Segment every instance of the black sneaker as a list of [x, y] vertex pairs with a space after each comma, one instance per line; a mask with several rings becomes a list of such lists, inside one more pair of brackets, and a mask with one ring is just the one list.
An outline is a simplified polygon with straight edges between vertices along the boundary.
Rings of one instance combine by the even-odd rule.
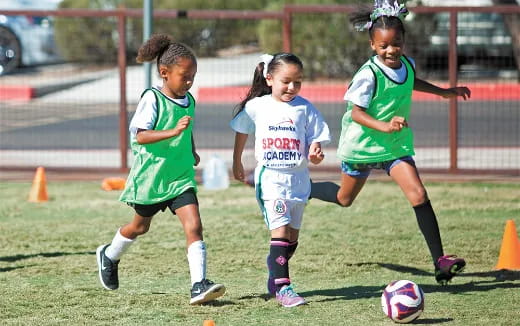
[[200, 304], [211, 301], [223, 295], [224, 295], [226, 289], [224, 285], [216, 283], [206, 279], [203, 280], [194, 284], [191, 290], [191, 297], [190, 304], [193, 305]]
[[97, 261], [100, 281], [104, 288], [108, 290], [115, 290], [119, 287], [118, 274], [118, 265], [119, 261], [115, 262], [111, 261], [105, 254], [105, 249], [109, 246], [108, 244], [99, 246], [96, 251]]

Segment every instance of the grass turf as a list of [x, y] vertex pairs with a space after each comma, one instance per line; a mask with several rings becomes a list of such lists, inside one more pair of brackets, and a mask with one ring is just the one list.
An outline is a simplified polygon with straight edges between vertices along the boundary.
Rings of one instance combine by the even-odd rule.
[[216, 302], [202, 306], [189, 306], [189, 279], [183, 231], [178, 220], [168, 212], [157, 214], [147, 235], [140, 237], [119, 264], [120, 290], [107, 292], [99, 285], [95, 257], [95, 247], [111, 240], [118, 227], [130, 221], [133, 210], [117, 200], [119, 193], [102, 191], [98, 182], [49, 182], [48, 189], [51, 201], [39, 204], [27, 203], [30, 183], [1, 183], [0, 188], [3, 199], [0, 205], [0, 325], [202, 325], [204, 319], [214, 319], [217, 326], [230, 325], [385, 325], [394, 324], [382, 314], [380, 303], [381, 290], [392, 280], [409, 279], [419, 284], [425, 293], [425, 311], [415, 323], [457, 325], [516, 325], [520, 319], [520, 271], [495, 271], [506, 219], [514, 219], [519, 225], [518, 185], [511, 183], [431, 183], [426, 185], [439, 221], [445, 252], [464, 257], [468, 264], [465, 272], [446, 287], [435, 284], [432, 262], [411, 208], [395, 183], [369, 181], [353, 206], [344, 208], [314, 200], [306, 208], [299, 246], [290, 267], [295, 289], [308, 300], [308, 305], [285, 310], [265, 294], [266, 257], [269, 235], [258, 209], [252, 188], [234, 183], [228, 190], [212, 192], [200, 189], [199, 198], [208, 252], [208, 278], [226, 284], [227, 294]]

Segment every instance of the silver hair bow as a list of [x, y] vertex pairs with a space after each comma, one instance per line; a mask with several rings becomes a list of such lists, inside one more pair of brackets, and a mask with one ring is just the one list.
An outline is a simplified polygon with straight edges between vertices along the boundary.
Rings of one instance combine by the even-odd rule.
[[374, 9], [370, 16], [370, 20], [364, 24], [359, 24], [355, 26], [356, 30], [361, 31], [370, 29], [372, 25], [375, 20], [382, 16], [397, 17], [402, 20], [406, 17], [409, 12], [404, 4], [400, 4], [395, 0], [391, 4], [390, 1], [392, 0], [375, 0]]
[[262, 63], [264, 63], [263, 72], [263, 77], [266, 78], [267, 78], [267, 74], [268, 68], [269, 63], [273, 60], [274, 56], [269, 54], [262, 54], [260, 58]]

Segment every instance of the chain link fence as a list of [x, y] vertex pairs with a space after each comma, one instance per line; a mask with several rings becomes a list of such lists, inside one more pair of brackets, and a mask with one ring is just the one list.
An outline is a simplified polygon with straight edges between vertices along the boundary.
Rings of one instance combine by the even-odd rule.
[[[144, 87], [144, 68], [134, 63], [142, 22], [142, 11], [135, 9], [100, 10], [64, 9], [49, 11], [0, 11], [0, 17], [29, 16], [52, 17], [63, 59], [58, 65], [26, 65], [0, 77], [0, 169], [47, 167], [89, 169], [127, 169], [133, 160], [128, 150], [128, 125]], [[506, 7], [458, 8], [410, 7], [412, 14], [406, 20], [407, 35], [406, 54], [415, 59], [418, 76], [441, 86], [466, 85], [472, 89], [472, 98], [468, 101], [450, 101], [421, 93], [415, 93], [410, 124], [414, 130], [418, 164], [422, 171], [498, 173], [519, 175], [520, 167], [520, 136], [518, 125], [520, 118], [520, 95], [518, 63], [515, 59], [514, 38], [503, 18], [504, 13], [520, 15], [518, 6]], [[338, 169], [339, 163], [335, 156], [345, 104], [342, 99], [353, 73], [371, 55], [367, 34], [354, 32], [347, 19], [354, 8], [347, 6], [285, 6], [281, 11], [195, 10], [191, 11], [159, 10], [155, 12], [154, 31], [186, 36], [181, 41], [189, 42], [199, 57], [198, 71], [192, 91], [198, 102], [194, 136], [203, 164], [206, 158], [217, 153], [230, 162], [234, 136], [228, 125], [234, 107], [246, 93], [260, 54], [264, 52], [292, 51], [303, 59], [306, 77], [301, 94], [311, 100], [323, 114], [333, 133], [333, 142], [326, 147], [327, 158], [321, 168]], [[245, 163], [251, 169], [255, 164], [250, 141]], [[76, 29], [82, 33], [63, 33]], [[152, 84], [161, 84], [155, 76]]]

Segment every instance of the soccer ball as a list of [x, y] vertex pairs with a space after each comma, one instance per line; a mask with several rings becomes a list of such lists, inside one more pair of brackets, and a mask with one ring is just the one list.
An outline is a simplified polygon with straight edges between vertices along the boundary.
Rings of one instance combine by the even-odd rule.
[[383, 292], [381, 297], [382, 309], [387, 316], [395, 322], [400, 323], [408, 323], [418, 318], [424, 310], [424, 294], [421, 288], [414, 282], [407, 280], [397, 280], [399, 281], [394, 281], [387, 285]]

